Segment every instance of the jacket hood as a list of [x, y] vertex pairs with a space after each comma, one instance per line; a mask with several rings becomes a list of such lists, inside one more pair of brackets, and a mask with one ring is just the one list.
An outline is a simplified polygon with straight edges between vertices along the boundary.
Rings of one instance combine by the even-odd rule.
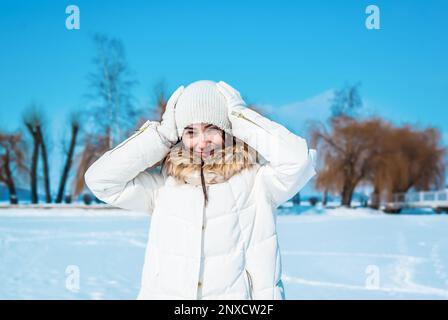
[[[209, 184], [221, 183], [226, 181], [236, 174], [245, 169], [250, 168], [258, 163], [258, 155], [257, 151], [244, 142], [240, 141], [221, 149], [213, 155], [203, 160], [191, 151], [186, 149], [181, 141], [172, 148], [166, 157], [162, 169], [166, 174], [173, 177], [180, 182], [185, 184], [187, 183], [201, 186], [202, 182]], [[203, 179], [201, 179], [201, 167], [202, 169]]]

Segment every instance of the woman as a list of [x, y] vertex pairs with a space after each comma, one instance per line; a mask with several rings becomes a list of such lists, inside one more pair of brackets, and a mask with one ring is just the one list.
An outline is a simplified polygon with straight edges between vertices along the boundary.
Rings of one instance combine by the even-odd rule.
[[[309, 150], [305, 140], [247, 107], [239, 92], [226, 83], [202, 80], [177, 89], [169, 99], [161, 122], [148, 121], [132, 136], [105, 154], [92, 164], [85, 175], [86, 184], [99, 199], [114, 206], [126, 209], [147, 211], [151, 216], [149, 236], [138, 299], [286, 299], [281, 278], [281, 261], [276, 229], [275, 209], [296, 194], [315, 175], [314, 150]], [[145, 170], [161, 163], [163, 168], [158, 172]]]

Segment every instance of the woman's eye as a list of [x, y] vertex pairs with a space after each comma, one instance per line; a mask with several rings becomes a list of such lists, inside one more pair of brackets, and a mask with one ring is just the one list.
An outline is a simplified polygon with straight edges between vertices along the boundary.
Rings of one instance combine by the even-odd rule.
[[208, 128], [207, 131], [208, 134], [215, 134], [220, 130], [217, 128]]

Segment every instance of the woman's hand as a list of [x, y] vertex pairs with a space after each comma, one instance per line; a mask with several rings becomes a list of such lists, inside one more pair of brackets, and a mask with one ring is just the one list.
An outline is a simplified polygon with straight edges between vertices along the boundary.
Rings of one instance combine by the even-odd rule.
[[175, 106], [180, 96], [184, 90], [184, 86], [182, 85], [176, 89], [169, 99], [166, 106], [165, 111], [162, 116], [162, 118], [159, 128], [158, 126], [158, 131], [173, 145], [177, 143], [178, 139], [177, 127], [175, 120]]
[[231, 120], [230, 114], [231, 115], [238, 115], [240, 111], [245, 110], [247, 105], [246, 103], [242, 98], [239, 91], [238, 91], [228, 84], [223, 81], [219, 81], [216, 85], [219, 90], [224, 96], [227, 102], [228, 106], [228, 115]]

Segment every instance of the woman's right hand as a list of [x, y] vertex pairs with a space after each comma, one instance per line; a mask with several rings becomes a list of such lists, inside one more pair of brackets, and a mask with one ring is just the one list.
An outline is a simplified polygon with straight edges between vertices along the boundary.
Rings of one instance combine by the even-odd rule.
[[184, 90], [184, 86], [182, 85], [176, 89], [169, 99], [166, 106], [165, 111], [162, 116], [162, 118], [159, 128], [158, 126], [158, 131], [173, 145], [178, 142], [178, 137], [177, 128], [175, 120], [175, 106], [180, 96]]

